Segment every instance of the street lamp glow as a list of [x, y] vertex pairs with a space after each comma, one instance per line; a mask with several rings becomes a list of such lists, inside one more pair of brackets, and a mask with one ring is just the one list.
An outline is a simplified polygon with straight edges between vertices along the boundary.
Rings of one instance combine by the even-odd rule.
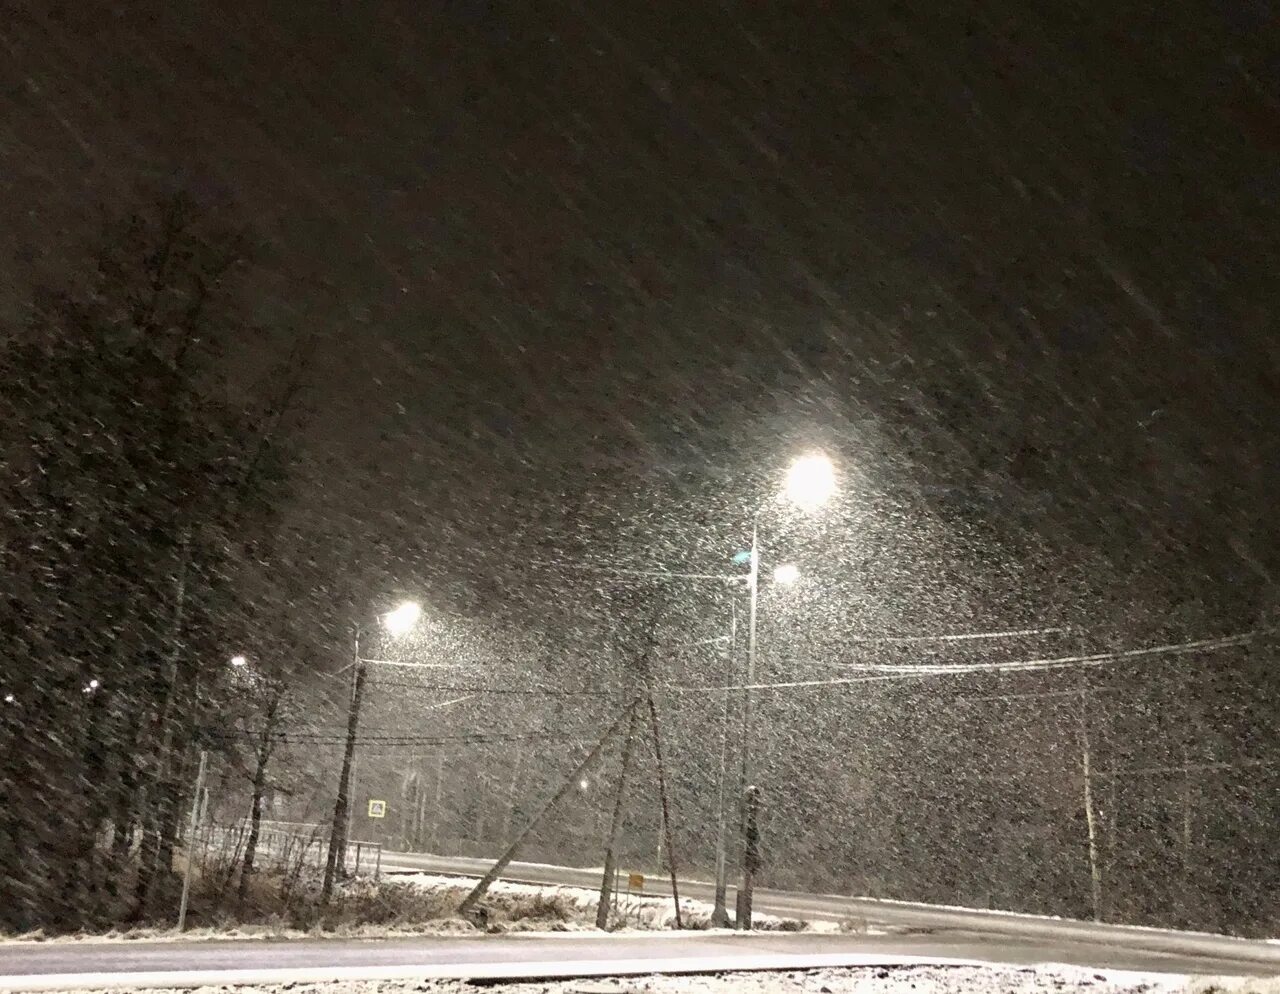
[[404, 635], [416, 625], [421, 615], [421, 608], [416, 602], [406, 601], [382, 617], [383, 626], [390, 635], [397, 636]]
[[247, 665], [248, 661], [246, 656], [242, 655], [234, 655], [229, 661], [231, 666], [236, 667], [243, 667]]
[[776, 567], [773, 572], [773, 578], [776, 583], [786, 585], [792, 584], [798, 580], [800, 575], [798, 567], [793, 564], [783, 564]]
[[785, 492], [790, 501], [806, 510], [814, 510], [827, 502], [836, 490], [834, 466], [824, 454], [816, 453], [798, 458], [789, 469], [786, 479]]

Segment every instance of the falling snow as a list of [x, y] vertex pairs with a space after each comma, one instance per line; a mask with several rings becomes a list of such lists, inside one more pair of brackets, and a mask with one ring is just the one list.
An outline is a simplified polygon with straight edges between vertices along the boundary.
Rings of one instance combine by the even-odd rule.
[[[757, 885], [1274, 938], [1280, 916], [1276, 493], [1280, 493], [1280, 234], [1274, 15], [1176, 4], [1155, 17], [1098, 4], [1052, 10], [773, 4], [342, 4], [318, 13], [287, 4], [162, 4], [146, 12], [89, 0], [70, 4], [6, 3], [0, 29], [0, 717], [0, 932], [100, 933], [115, 929], [322, 921], [348, 878], [394, 850], [614, 869], [659, 894], [672, 878], [738, 881], [750, 867]], [[360, 915], [392, 914], [372, 896]]]

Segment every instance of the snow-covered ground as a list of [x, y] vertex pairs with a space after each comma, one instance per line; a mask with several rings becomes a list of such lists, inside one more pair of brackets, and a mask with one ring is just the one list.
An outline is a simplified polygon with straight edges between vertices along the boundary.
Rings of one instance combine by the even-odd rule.
[[[572, 910], [572, 918], [565, 923], [566, 928], [593, 928], [599, 891], [576, 887], [508, 883], [499, 881], [492, 884], [485, 902], [500, 909], [539, 896], [561, 898]], [[663, 930], [675, 928], [674, 906], [669, 894], [628, 894], [624, 891], [617, 896], [616, 913], [612, 920], [614, 930]], [[802, 930], [811, 931], [841, 931], [841, 926], [830, 922], [808, 923], [755, 913], [752, 924], [760, 931]], [[397, 875], [396, 880], [432, 891], [460, 889], [463, 894], [474, 884], [470, 880], [460, 884], [458, 878], [425, 873]], [[680, 904], [684, 928], [707, 929], [714, 907], [705, 902], [682, 898]], [[845, 924], [845, 930], [869, 934], [866, 922], [858, 921]]]
[[[485, 984], [484, 989], [495, 994], [1063, 994], [1074, 991], [1101, 994], [1280, 994], [1280, 982], [1272, 980], [1189, 981], [1176, 975], [1087, 970], [1060, 966], [1013, 968], [915, 966], [911, 967], [834, 969], [807, 971], [732, 973], [713, 976], [660, 976]], [[240, 994], [430, 994], [475, 994], [477, 986], [465, 981], [414, 981], [311, 984], [234, 988]], [[226, 994], [229, 988], [198, 988], [193, 994]], [[161, 991], [154, 994], [179, 994]]]
[[[320, 935], [359, 938], [375, 938], [414, 935], [454, 935], [493, 932], [593, 931], [598, 892], [584, 888], [498, 882], [493, 883], [482, 905], [489, 913], [488, 922], [477, 923], [446, 912], [439, 917], [386, 924], [347, 924], [322, 930], [304, 931], [277, 924], [235, 924], [191, 929], [184, 933], [158, 927], [139, 927], [102, 933], [47, 936], [40, 932], [0, 938], [4, 941], [79, 942], [158, 941], [235, 939], [284, 940]], [[619, 894], [610, 927], [615, 932], [659, 931], [675, 929], [674, 909], [670, 896]], [[476, 882], [470, 879], [416, 872], [385, 878], [382, 884], [416, 888], [441, 897], [440, 907], [456, 907]], [[881, 934], [860, 920], [837, 924], [825, 921], [809, 923], [756, 913], [752, 920], [758, 931], [852, 932], [858, 934]], [[681, 899], [683, 927], [708, 931], [713, 906], [700, 900]], [[375, 890], [381, 885], [361, 879], [349, 887]]]

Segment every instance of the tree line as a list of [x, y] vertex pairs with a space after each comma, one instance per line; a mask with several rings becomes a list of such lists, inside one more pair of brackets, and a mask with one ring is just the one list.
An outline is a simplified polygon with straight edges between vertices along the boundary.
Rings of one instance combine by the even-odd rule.
[[[7, 929], [96, 927], [121, 920], [146, 921], [172, 913], [175, 856], [196, 756], [211, 728], [246, 722], [261, 732], [256, 746], [234, 757], [260, 794], [270, 753], [269, 729], [284, 713], [301, 676], [319, 665], [340, 600], [317, 606], [333, 584], [317, 556], [322, 544], [287, 514], [297, 457], [290, 444], [305, 358], [300, 352], [262, 378], [266, 388], [247, 391], [234, 375], [225, 351], [258, 333], [239, 290], [255, 249], [247, 235], [178, 198], [109, 226], [95, 255], [62, 286], [34, 295], [27, 325], [0, 336], [0, 549], [3, 706], [0, 715], [0, 875], [6, 883], [0, 926]], [[253, 651], [256, 677], [246, 685], [227, 661], [241, 651]]]

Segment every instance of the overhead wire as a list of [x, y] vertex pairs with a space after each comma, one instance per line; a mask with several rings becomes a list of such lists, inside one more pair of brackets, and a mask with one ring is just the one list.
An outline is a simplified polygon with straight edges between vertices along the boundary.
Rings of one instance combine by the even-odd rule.
[[701, 693], [721, 691], [800, 689], [884, 682], [940, 676], [968, 675], [978, 673], [1041, 672], [1077, 667], [1096, 667], [1129, 660], [1164, 655], [1174, 655], [1236, 647], [1247, 643], [1260, 636], [1275, 632], [1276, 628], [1265, 628], [1221, 637], [1110, 652], [993, 663], [942, 665], [849, 664], [869, 671], [866, 675], [845, 678], [725, 685], [670, 685], [664, 688], [671, 693]]

